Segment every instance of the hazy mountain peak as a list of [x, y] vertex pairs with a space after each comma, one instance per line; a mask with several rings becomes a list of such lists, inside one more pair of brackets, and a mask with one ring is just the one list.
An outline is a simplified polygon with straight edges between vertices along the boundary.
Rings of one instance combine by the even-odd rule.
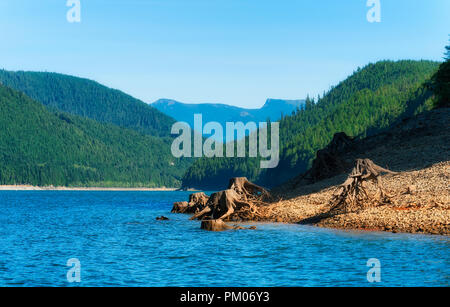
[[290, 100], [276, 99], [271, 98], [267, 99], [263, 107], [262, 108], [278, 107], [280, 104], [285, 105], [290, 105], [296, 108], [296, 107], [300, 107], [304, 105], [305, 101], [306, 100]]
[[215, 121], [221, 123], [225, 128], [226, 122], [234, 122], [241, 121], [245, 123], [250, 121], [259, 122], [265, 122], [268, 118], [272, 121], [278, 121], [282, 115], [289, 115], [305, 102], [302, 100], [294, 100], [268, 99], [263, 107], [259, 109], [249, 109], [223, 104], [214, 103], [188, 104], [169, 99], [160, 99], [152, 104], [153, 107], [169, 116], [174, 118], [178, 121], [188, 122], [193, 127], [194, 114], [203, 114], [203, 123]]

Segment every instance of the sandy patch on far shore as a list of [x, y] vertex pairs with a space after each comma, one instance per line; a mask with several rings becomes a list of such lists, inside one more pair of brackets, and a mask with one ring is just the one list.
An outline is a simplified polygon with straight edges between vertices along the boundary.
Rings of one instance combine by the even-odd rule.
[[0, 191], [176, 191], [179, 189], [173, 188], [119, 188], [121, 187], [114, 188], [92, 187], [55, 187], [51, 186], [47, 187], [40, 187], [28, 185], [0, 185]]

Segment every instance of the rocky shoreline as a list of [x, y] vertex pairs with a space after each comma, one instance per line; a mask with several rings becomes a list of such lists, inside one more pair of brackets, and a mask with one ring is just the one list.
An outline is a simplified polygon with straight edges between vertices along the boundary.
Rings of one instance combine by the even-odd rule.
[[[228, 222], [267, 222], [303, 224], [329, 228], [352, 230], [381, 231], [396, 233], [414, 233], [440, 235], [450, 235], [450, 191], [448, 185], [450, 181], [450, 161], [436, 164], [423, 170], [384, 175], [383, 180], [387, 191], [392, 194], [389, 203], [361, 209], [354, 212], [343, 213], [327, 216], [330, 209], [330, 201], [339, 187], [338, 183], [344, 180], [346, 176], [338, 176], [322, 181], [315, 185], [308, 185], [295, 192], [302, 195], [290, 197], [285, 195], [289, 199], [283, 199], [261, 206], [265, 216], [252, 218], [244, 218], [238, 214], [224, 220]], [[190, 208], [182, 213], [194, 214], [202, 210], [207, 202], [203, 193], [191, 195], [191, 201], [183, 204]], [[236, 227], [229, 227], [225, 226], [216, 230], [236, 229]], [[176, 210], [180, 203], [175, 203], [173, 212], [181, 212]], [[198, 198], [204, 205], [195, 202]], [[435, 182], [431, 186], [429, 182]]]
[[[335, 177], [319, 183], [315, 186], [306, 186], [296, 192], [301, 194], [271, 205], [272, 213], [270, 221], [294, 223], [309, 224], [321, 227], [376, 231], [384, 231], [396, 233], [416, 233], [446, 235], [450, 235], [450, 161], [435, 164], [425, 169], [383, 176], [383, 181], [387, 189], [392, 195], [390, 203], [370, 208], [361, 209], [356, 212], [346, 213], [320, 218], [329, 208], [328, 203], [337, 187], [336, 183], [343, 180], [343, 176]], [[310, 192], [316, 187], [317, 192]]]

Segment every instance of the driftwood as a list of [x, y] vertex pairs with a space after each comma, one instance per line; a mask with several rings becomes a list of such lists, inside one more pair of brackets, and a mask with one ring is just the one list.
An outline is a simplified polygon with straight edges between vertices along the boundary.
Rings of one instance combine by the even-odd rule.
[[[381, 173], [385, 173], [396, 174], [396, 173], [377, 165], [369, 159], [357, 159], [354, 167], [351, 173], [343, 184], [339, 186], [340, 193], [335, 194], [331, 202], [330, 214], [350, 212], [375, 204], [388, 201], [389, 196], [384, 189], [381, 177]], [[377, 194], [375, 197], [370, 195], [366, 187], [366, 183], [371, 181], [377, 184]]]

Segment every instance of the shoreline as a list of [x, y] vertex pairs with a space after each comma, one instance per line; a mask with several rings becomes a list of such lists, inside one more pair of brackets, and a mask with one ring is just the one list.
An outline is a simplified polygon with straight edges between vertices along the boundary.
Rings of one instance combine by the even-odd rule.
[[[294, 189], [289, 186], [283, 191], [279, 191], [278, 196], [282, 196], [279, 200], [260, 207], [259, 216], [240, 216], [238, 211], [234, 217], [222, 220], [227, 223], [269, 223], [292, 224], [339, 230], [396, 233], [424, 234], [450, 237], [450, 191], [448, 187], [448, 180], [450, 172], [450, 161], [437, 163], [417, 170], [408, 170], [381, 176], [384, 187], [389, 196], [388, 200], [376, 204], [369, 202], [362, 204], [358, 210], [330, 214], [330, 201], [348, 176], [344, 174], [320, 181], [314, 184], [300, 186]], [[171, 213], [194, 213], [184, 210], [177, 210], [185, 207], [198, 210], [197, 205], [204, 209], [205, 202], [194, 194], [189, 197], [189, 202], [175, 203]], [[370, 194], [376, 195], [376, 185], [367, 185]], [[218, 227], [216, 231], [220, 231], [229, 229]], [[215, 206], [221, 206], [218, 202]], [[212, 229], [202, 228], [208, 230]]]
[[364, 208], [358, 211], [326, 216], [329, 209], [328, 204], [340, 182], [344, 180], [346, 176], [338, 176], [325, 180], [314, 185], [301, 187], [290, 195], [286, 199], [268, 206], [271, 214], [266, 219], [275, 222], [299, 224], [331, 229], [350, 230], [356, 230], [397, 233], [425, 234], [450, 236], [450, 196], [447, 181], [442, 178], [450, 173], [450, 161], [435, 164], [429, 167], [418, 170], [405, 171], [400, 173], [382, 176], [384, 183], [391, 195], [390, 203], [372, 207]]
[[144, 188], [146, 187], [138, 188], [129, 188], [113, 187], [109, 188], [105, 187], [52, 187], [54, 186], [43, 187], [28, 185], [0, 185], [0, 191], [139, 191], [143, 192], [148, 191], [161, 191], [161, 192], [165, 191], [169, 192], [178, 191], [178, 188]]

